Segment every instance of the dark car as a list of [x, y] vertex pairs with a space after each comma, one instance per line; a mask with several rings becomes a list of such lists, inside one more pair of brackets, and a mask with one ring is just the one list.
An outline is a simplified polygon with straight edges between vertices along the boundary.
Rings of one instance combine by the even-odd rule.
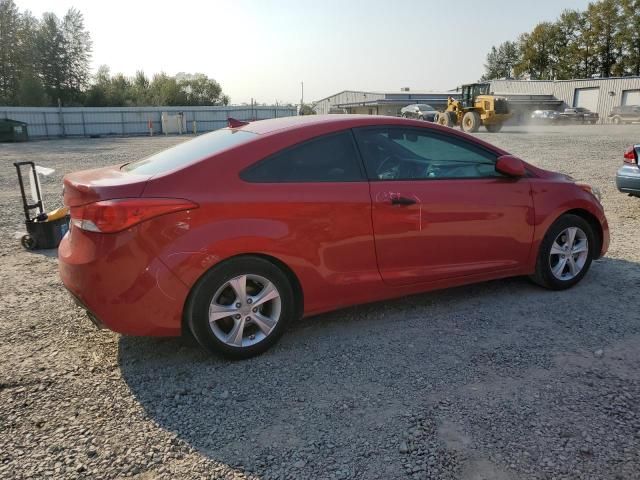
[[421, 120], [425, 120], [429, 121], [434, 122], [438, 112], [431, 105], [425, 104], [413, 104], [405, 107], [401, 109], [401, 113], [402, 117], [407, 118], [412, 118]]
[[626, 124], [636, 122], [640, 122], [640, 105], [628, 105], [626, 106], [618, 106], [613, 108], [609, 116], [611, 123], [616, 124]]
[[[561, 291], [582, 280], [592, 262], [607, 251], [610, 236], [603, 208], [593, 189], [564, 175], [539, 168], [477, 138], [430, 122], [372, 115], [312, 115], [247, 122], [230, 121], [230, 127], [205, 134], [136, 162], [69, 174], [64, 179], [64, 203], [70, 207], [71, 225], [59, 248], [59, 268], [64, 284], [95, 321], [123, 334], [173, 336], [188, 329], [205, 348], [234, 357], [247, 357], [268, 349], [294, 320], [343, 307], [486, 280], [527, 275], [544, 287]], [[576, 299], [567, 294], [567, 305]]]
[[640, 197], [640, 167], [639, 163], [640, 149], [640, 144], [637, 144], [629, 147], [624, 154], [624, 164], [618, 171], [616, 177], [616, 184], [619, 191], [633, 196]]
[[587, 124], [585, 123], [593, 124], [597, 123], [599, 119], [599, 114], [596, 112], [592, 112], [586, 108], [578, 107], [573, 108], [568, 108], [564, 110], [564, 112], [560, 113], [558, 118], [560, 121]]
[[530, 119], [534, 123], [540, 123], [549, 124], [556, 123], [559, 116], [559, 112], [552, 110], [537, 110], [531, 113]]

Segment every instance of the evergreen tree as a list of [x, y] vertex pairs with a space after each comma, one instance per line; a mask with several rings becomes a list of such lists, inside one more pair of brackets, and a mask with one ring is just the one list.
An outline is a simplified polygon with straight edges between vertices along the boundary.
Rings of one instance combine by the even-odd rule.
[[20, 26], [20, 17], [18, 9], [13, 0], [0, 0], [0, 104], [9, 105], [15, 103], [21, 68], [21, 53], [18, 42]]

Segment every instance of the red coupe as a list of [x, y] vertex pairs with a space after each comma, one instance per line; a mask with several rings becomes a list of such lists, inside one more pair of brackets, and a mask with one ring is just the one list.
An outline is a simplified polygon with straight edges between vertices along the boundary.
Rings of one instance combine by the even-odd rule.
[[186, 328], [209, 350], [237, 358], [255, 355], [272, 346], [292, 320], [348, 306], [497, 278], [526, 275], [545, 288], [566, 289], [580, 281], [593, 261], [608, 249], [609, 233], [604, 211], [593, 189], [564, 175], [537, 168], [488, 143], [455, 130], [420, 121], [380, 116], [331, 115], [282, 118], [248, 123], [232, 122], [232, 127], [206, 134], [139, 161], [66, 175], [64, 201], [70, 208], [72, 226], [59, 248], [60, 271], [64, 284], [97, 324], [128, 335], [180, 335]]

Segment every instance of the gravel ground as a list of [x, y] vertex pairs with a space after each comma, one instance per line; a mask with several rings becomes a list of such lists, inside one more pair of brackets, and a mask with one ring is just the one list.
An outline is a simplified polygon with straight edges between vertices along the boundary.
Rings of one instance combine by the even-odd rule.
[[522, 279], [497, 281], [348, 309], [301, 321], [268, 354], [238, 363], [207, 356], [189, 339], [132, 338], [94, 329], [65, 293], [57, 274], [55, 252], [29, 253], [22, 250], [14, 232], [22, 230], [21, 206], [12, 161], [30, 159], [57, 170], [43, 185], [51, 208], [59, 196], [61, 175], [74, 170], [132, 160], [179, 142], [182, 138], [150, 138], [57, 140], [0, 145], [0, 273], [0, 478], [66, 478], [377, 479], [640, 479], [640, 252], [640, 200], [617, 193], [613, 180], [625, 146], [640, 139], [639, 126], [579, 126], [506, 130], [501, 134], [478, 134], [539, 166], [564, 172], [600, 187], [613, 234], [610, 251], [575, 289], [563, 292], [547, 292]]

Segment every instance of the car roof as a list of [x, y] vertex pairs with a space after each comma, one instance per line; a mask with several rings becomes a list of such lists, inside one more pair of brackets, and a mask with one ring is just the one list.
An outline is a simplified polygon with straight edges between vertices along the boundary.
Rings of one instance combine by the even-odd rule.
[[292, 116], [262, 120], [251, 122], [244, 126], [238, 128], [238, 130], [244, 130], [263, 135], [274, 133], [284, 130], [303, 129], [319, 126], [334, 126], [338, 128], [352, 128], [362, 126], [389, 125], [391, 124], [408, 125], [413, 124], [423, 126], [425, 122], [420, 122], [413, 120], [409, 120], [397, 117], [374, 115], [342, 114], [328, 114], [324, 115]]
[[395, 126], [416, 127], [422, 129], [427, 129], [454, 137], [462, 137], [471, 142], [489, 149], [499, 154], [507, 154], [508, 152], [479, 138], [471, 136], [456, 129], [439, 125], [435, 123], [390, 116], [376, 115], [341, 114], [329, 114], [325, 115], [292, 116], [261, 120], [248, 123], [232, 130], [246, 131], [265, 136], [295, 131], [313, 131], [318, 133], [336, 131], [352, 128], [372, 126]]

